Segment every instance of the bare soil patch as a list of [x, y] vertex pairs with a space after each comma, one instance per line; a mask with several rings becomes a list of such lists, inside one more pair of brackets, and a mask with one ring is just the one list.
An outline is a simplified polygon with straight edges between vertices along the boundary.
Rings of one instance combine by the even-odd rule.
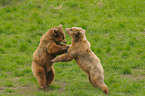
[[121, 78], [126, 78], [130, 80], [131, 81], [137, 81], [145, 79], [145, 74], [144, 70], [140, 69], [132, 69], [132, 74], [120, 75]]

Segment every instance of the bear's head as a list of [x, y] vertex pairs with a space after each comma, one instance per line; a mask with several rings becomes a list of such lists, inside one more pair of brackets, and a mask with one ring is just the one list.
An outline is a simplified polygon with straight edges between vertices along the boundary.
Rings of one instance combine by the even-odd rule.
[[53, 38], [57, 44], [60, 44], [60, 42], [67, 43], [67, 41], [65, 39], [65, 34], [62, 28], [62, 25], [57, 26], [59, 27], [54, 27], [52, 28]]
[[71, 28], [65, 28], [66, 33], [71, 37], [72, 37], [73, 41], [77, 42], [82, 40], [85, 36], [85, 32], [87, 32], [81, 28], [77, 27], [73, 27]]

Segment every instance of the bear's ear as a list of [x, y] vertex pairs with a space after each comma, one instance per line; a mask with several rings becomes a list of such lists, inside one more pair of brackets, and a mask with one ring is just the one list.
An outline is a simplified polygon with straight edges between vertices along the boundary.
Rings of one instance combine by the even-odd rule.
[[80, 36], [81, 33], [80, 32], [76, 32], [75, 35], [76, 36]]
[[63, 25], [61, 24], [59, 26], [61, 29]]
[[83, 36], [83, 32], [81, 31], [79, 31], [75, 33], [75, 35], [76, 37]]
[[86, 31], [87, 30], [83, 30], [84, 34]]
[[54, 33], [58, 33], [59, 30], [58, 29], [54, 29]]

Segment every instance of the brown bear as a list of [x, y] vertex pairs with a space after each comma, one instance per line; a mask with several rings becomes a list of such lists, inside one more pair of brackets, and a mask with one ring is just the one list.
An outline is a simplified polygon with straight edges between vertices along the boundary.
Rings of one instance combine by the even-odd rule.
[[67, 50], [69, 46], [67, 45], [61, 44], [61, 42], [66, 43], [64, 31], [62, 29], [62, 25], [57, 26], [59, 27], [54, 27], [48, 30], [48, 32], [47, 32], [41, 37], [39, 46], [38, 47], [34, 53], [33, 55], [32, 68], [33, 75], [36, 77], [41, 88], [45, 88], [47, 84], [48, 85], [49, 85], [53, 82], [55, 74], [54, 69], [52, 65], [53, 63], [50, 62], [52, 59], [56, 57], [56, 55], [62, 54], [66, 52], [67, 52]]
[[98, 87], [102, 89], [104, 93], [109, 94], [109, 91], [105, 83], [104, 82], [104, 71], [100, 62], [99, 58], [94, 54], [90, 48], [90, 44], [86, 38], [85, 35], [85, 30], [84, 30], [81, 28], [75, 27], [71, 27], [73, 28], [66, 28], [65, 30], [68, 35], [71, 36], [72, 40], [72, 43], [66, 54], [64, 54], [55, 58], [52, 60], [50, 61], [53, 62], [59, 62], [59, 61], [63, 62], [67, 62], [73, 59], [75, 59], [75, 60], [82, 70], [88, 74], [88, 78], [90, 82], [94, 87]]

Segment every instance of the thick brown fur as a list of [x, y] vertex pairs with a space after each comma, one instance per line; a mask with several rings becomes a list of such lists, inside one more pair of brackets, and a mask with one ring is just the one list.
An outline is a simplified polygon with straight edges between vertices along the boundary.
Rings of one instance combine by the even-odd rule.
[[57, 26], [59, 27], [54, 27], [48, 30], [48, 32], [47, 32], [41, 37], [39, 46], [38, 47], [34, 53], [33, 55], [32, 68], [33, 75], [36, 77], [41, 88], [45, 88], [47, 84], [48, 85], [49, 85], [53, 82], [55, 75], [54, 69], [52, 65], [53, 63], [50, 62], [52, 59], [56, 57], [56, 55], [62, 54], [67, 52], [68, 46], [69, 45], [64, 45], [59, 42], [63, 42], [66, 43], [65, 36], [65, 35], [62, 29], [62, 25]]
[[59, 61], [63, 62], [67, 62], [73, 59], [75, 59], [75, 60], [82, 70], [88, 74], [88, 78], [90, 82], [94, 87], [98, 87], [102, 89], [104, 93], [109, 94], [109, 91], [105, 83], [104, 82], [104, 71], [100, 62], [99, 58], [94, 54], [90, 48], [90, 44], [86, 38], [85, 35], [85, 30], [84, 30], [81, 28], [75, 27], [71, 27], [73, 28], [66, 28], [66, 32], [70, 37], [71, 35], [72, 41], [72, 43], [67, 53], [57, 57], [52, 60], [51, 62], [59, 62]]

